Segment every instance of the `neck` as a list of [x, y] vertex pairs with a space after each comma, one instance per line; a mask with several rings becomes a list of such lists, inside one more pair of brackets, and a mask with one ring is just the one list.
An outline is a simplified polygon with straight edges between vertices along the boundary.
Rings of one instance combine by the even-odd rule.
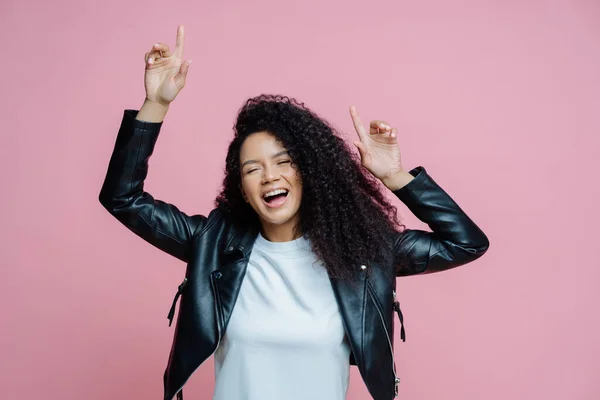
[[283, 224], [273, 224], [263, 221], [262, 222], [261, 233], [266, 240], [273, 242], [288, 242], [297, 239], [303, 235], [298, 228], [297, 230], [297, 225], [298, 221], [294, 220], [290, 220]]

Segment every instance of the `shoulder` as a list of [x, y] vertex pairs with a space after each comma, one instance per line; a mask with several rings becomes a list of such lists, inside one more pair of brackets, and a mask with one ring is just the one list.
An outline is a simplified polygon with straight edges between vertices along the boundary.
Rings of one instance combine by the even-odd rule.
[[241, 228], [236, 226], [232, 218], [227, 212], [217, 207], [212, 210], [207, 216], [207, 220], [205, 224], [193, 234], [197, 237], [205, 235], [208, 233], [219, 232], [228, 232], [234, 230], [238, 230]]

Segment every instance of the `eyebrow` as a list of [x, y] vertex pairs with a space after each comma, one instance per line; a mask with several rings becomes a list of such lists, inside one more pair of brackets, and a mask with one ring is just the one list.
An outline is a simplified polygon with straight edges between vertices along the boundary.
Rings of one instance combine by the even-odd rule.
[[[246, 160], [240, 167], [240, 169], [241, 169], [245, 168], [243, 167], [249, 164], [255, 164], [260, 162], [256, 160]], [[273, 159], [278, 157], [282, 155], [288, 154], [288, 152], [286, 149], [275, 154], [271, 157]]]

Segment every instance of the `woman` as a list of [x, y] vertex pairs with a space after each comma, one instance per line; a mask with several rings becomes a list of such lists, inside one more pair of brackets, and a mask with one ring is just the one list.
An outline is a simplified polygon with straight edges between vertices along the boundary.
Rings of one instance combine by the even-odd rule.
[[[139, 111], [126, 109], [99, 199], [105, 208], [128, 228], [153, 245], [187, 263], [186, 276], [177, 293], [168, 318], [172, 322], [176, 301], [181, 297], [175, 336], [164, 378], [164, 399], [181, 398], [184, 383], [205, 360], [215, 353], [216, 384], [213, 399], [345, 399], [350, 364], [356, 365], [373, 399], [382, 400], [397, 397], [398, 383], [393, 355], [394, 311], [402, 318], [395, 291], [395, 277], [446, 270], [472, 261], [488, 250], [488, 238], [421, 166], [407, 172], [402, 167], [395, 129], [383, 121], [372, 121], [367, 132], [353, 107], [349, 110], [360, 140], [354, 143], [361, 155], [358, 159], [327, 123], [297, 101], [281, 96], [261, 96], [248, 100], [238, 113], [234, 137], [228, 150], [223, 188], [210, 215], [186, 215], [173, 205], [157, 200], [143, 190], [150, 158], [168, 107], [184, 86], [190, 61], [183, 61], [184, 29], [179, 25], [174, 53], [164, 44], [156, 44], [146, 55], [145, 85], [147, 98]], [[393, 192], [419, 219], [427, 223], [434, 232], [406, 229], [396, 221], [396, 210], [378, 189], [380, 183]]]

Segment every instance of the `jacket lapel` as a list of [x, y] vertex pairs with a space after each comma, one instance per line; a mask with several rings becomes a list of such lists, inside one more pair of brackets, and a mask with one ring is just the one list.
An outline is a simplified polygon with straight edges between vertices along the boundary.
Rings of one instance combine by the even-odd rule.
[[[355, 362], [362, 374], [364, 374], [364, 358], [363, 354], [365, 301], [367, 300], [367, 269], [362, 266], [357, 266], [353, 274], [353, 282], [331, 278], [330, 280], [334, 294], [338, 303]], [[215, 280], [221, 303], [221, 310], [224, 323], [226, 327], [230, 318], [245, 275], [249, 259], [258, 231], [239, 231], [235, 233], [223, 252], [223, 261], [216, 272], [220, 272], [219, 278]]]
[[231, 315], [245, 275], [251, 251], [258, 232], [249, 230], [241, 232], [235, 232], [232, 238], [222, 253], [222, 260], [217, 271], [214, 272], [220, 272], [215, 280], [217, 289], [221, 304], [221, 313], [225, 325], [223, 329], [226, 327]]
[[357, 267], [354, 273], [354, 282], [330, 278], [331, 284], [338, 303], [344, 324], [345, 332], [348, 337], [352, 353], [357, 366], [362, 374], [364, 374], [364, 359], [363, 355], [364, 345], [364, 322], [365, 302], [367, 299], [366, 291], [367, 277], [367, 270]]

